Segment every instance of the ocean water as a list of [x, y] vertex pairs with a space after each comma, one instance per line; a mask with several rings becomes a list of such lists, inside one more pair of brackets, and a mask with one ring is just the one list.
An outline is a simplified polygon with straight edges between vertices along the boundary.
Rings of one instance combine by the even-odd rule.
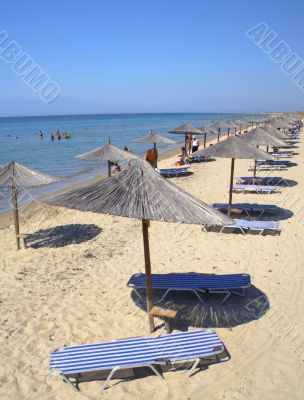
[[[91, 161], [77, 160], [75, 156], [106, 144], [110, 139], [111, 143], [121, 148], [125, 146], [131, 147], [134, 153], [143, 155], [150, 144], [138, 144], [131, 142], [136, 138], [148, 134], [151, 129], [174, 140], [182, 142], [184, 136], [168, 134], [168, 130], [172, 129], [184, 123], [189, 123], [196, 127], [218, 119], [249, 118], [262, 118], [262, 114], [227, 114], [187, 113], [167, 114], [132, 114], [49, 116], [27, 117], [0, 117], [0, 165], [7, 163], [11, 160], [15, 160], [28, 166], [56, 176], [64, 177], [62, 183], [33, 189], [34, 196], [95, 176], [105, 171], [106, 165], [103, 161]], [[58, 128], [61, 132], [65, 130], [71, 135], [71, 139], [50, 141], [50, 132], [54, 133]], [[2, 193], [0, 201], [0, 212], [10, 207]], [[39, 133], [40, 129], [44, 134], [44, 139], [40, 140]], [[171, 147], [165, 146], [160, 148], [166, 150]]]

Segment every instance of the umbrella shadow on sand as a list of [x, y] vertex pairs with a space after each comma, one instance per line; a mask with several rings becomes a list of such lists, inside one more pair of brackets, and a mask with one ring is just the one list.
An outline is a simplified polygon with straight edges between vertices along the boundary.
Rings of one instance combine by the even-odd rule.
[[88, 241], [92, 239], [102, 232], [101, 228], [94, 224], [69, 224], [67, 225], [58, 226], [47, 229], [42, 229], [32, 234], [28, 235], [27, 240], [29, 246], [36, 249], [45, 247], [54, 248], [63, 247], [72, 244], [79, 244]]
[[[198, 301], [197, 297], [193, 294], [189, 292], [170, 292], [164, 300], [160, 301], [163, 292], [158, 291], [154, 291], [154, 304], [163, 308], [177, 311], [177, 317], [170, 322], [171, 329], [177, 329], [183, 331], [187, 331], [189, 327], [202, 328], [232, 328], [259, 319], [268, 311], [270, 304], [267, 295], [253, 285], [246, 290], [245, 296], [240, 296], [232, 294], [224, 304], [221, 304], [224, 294], [203, 295], [204, 304]], [[138, 307], [146, 311], [145, 293], [141, 290], [142, 300], [133, 290], [130, 297]]]

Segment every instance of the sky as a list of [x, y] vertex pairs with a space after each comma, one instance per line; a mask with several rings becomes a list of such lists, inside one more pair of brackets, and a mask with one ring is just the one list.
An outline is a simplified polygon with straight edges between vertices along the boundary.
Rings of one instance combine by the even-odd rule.
[[[266, 1], [222, 0], [205, 1], [199, 0], [84, 0], [70, 1], [2, 0], [0, 6], [0, 116], [46, 115], [57, 114], [186, 112], [251, 112], [304, 110], [304, 92], [281, 69], [279, 64], [274, 62], [246, 35], [246, 31], [263, 22], [300, 57], [304, 59], [303, 39], [304, 35], [304, 0], [270, 0]], [[17, 74], [4, 48], [14, 41], [19, 47], [18, 56], [24, 55], [42, 71], [46, 72], [46, 85], [51, 82], [59, 94], [54, 100], [42, 93], [43, 86], [36, 91], [22, 79], [26, 75]], [[1, 44], [1, 31], [7, 32], [6, 41]]]

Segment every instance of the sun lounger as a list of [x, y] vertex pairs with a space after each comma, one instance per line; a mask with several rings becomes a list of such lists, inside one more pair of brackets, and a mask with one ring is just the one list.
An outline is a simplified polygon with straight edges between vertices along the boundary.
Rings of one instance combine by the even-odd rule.
[[[261, 235], [267, 231], [269, 231], [275, 234], [279, 234], [280, 233], [279, 224], [278, 222], [272, 221], [257, 221], [249, 220], [251, 221], [240, 219], [235, 219], [233, 224], [231, 224], [223, 225], [219, 233], [223, 233], [225, 229], [237, 229], [244, 235], [247, 233], [258, 232], [260, 236]], [[210, 226], [205, 226], [202, 227], [204, 231], [208, 232]]]
[[294, 154], [293, 152], [281, 152], [277, 153], [271, 153], [272, 156], [276, 158], [291, 158], [295, 155]]
[[[283, 164], [278, 165], [264, 164], [262, 165], [257, 165], [256, 167], [256, 171], [279, 171], [286, 170], [288, 169], [287, 165]], [[254, 166], [250, 166], [248, 170], [249, 171], [254, 171]]]
[[234, 185], [233, 186], [233, 192], [240, 193], [250, 193], [254, 192], [258, 194], [264, 194], [279, 193], [281, 192], [281, 188], [276, 186], [253, 185], [236, 184]]
[[213, 161], [215, 160], [215, 158], [206, 156], [190, 156], [189, 158], [189, 162], [192, 163], [197, 163]]
[[273, 176], [271, 177], [259, 176], [254, 178], [253, 176], [248, 176], [244, 177], [237, 177], [235, 178], [236, 184], [251, 185], [260, 185], [281, 186], [284, 181], [285, 180], [281, 177], [277, 177]]
[[189, 167], [180, 167], [182, 168], [178, 168], [160, 169], [156, 168], [155, 171], [159, 173], [161, 175], [165, 177], [176, 177], [186, 175], [190, 174], [189, 173]]
[[[163, 335], [155, 338], [149, 337], [142, 337], [122, 339], [99, 343], [65, 347], [52, 353], [51, 357], [49, 370], [52, 374], [59, 375], [76, 390], [80, 374], [97, 371], [110, 371], [101, 390], [108, 386], [110, 380], [116, 371], [142, 367], [149, 367], [159, 378], [164, 379], [158, 370], [156, 366], [169, 365], [173, 366], [176, 363], [194, 362], [187, 375], [190, 376], [197, 367], [202, 359], [206, 358], [219, 357], [220, 354], [225, 354], [225, 348], [222, 342], [216, 333], [209, 329], [200, 329], [202, 330], [189, 331], [175, 334]], [[75, 382], [71, 381], [74, 377]]]
[[[200, 293], [221, 293], [226, 294], [222, 301], [222, 305], [228, 298], [233, 293], [243, 296], [245, 289], [251, 286], [250, 275], [244, 274], [216, 275], [211, 274], [183, 273], [173, 273], [169, 274], [152, 274], [152, 285], [153, 289], [166, 290], [160, 301], [164, 299], [170, 291], [191, 291], [196, 295], [200, 302], [204, 303]], [[131, 277], [127, 285], [133, 289], [139, 297], [142, 297], [138, 291], [138, 289], [146, 289], [146, 281], [145, 274], [136, 274]]]
[[[245, 213], [249, 216], [254, 213], [259, 213], [259, 216], [261, 216], [265, 213], [271, 213], [277, 210], [277, 206], [273, 205], [260, 204], [238, 203], [232, 205], [232, 209], [239, 210], [243, 211]], [[212, 206], [221, 211], [226, 212], [228, 211], [228, 205], [226, 202], [225, 204], [221, 203], [214, 203]]]
[[288, 166], [292, 163], [291, 162], [290, 160], [276, 160], [266, 161], [258, 160], [257, 162], [257, 166], [264, 165], [283, 165]]

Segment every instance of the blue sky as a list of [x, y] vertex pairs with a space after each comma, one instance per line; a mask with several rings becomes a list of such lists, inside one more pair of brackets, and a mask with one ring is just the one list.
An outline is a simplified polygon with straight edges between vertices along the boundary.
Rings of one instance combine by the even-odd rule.
[[15, 40], [21, 47], [61, 88], [60, 95], [51, 103], [44, 102], [12, 71], [11, 66], [0, 59], [1, 90], [0, 95], [0, 116], [20, 115], [94, 113], [167, 112], [223, 112], [293, 110], [304, 108], [304, 93], [281, 70], [279, 65], [274, 63], [246, 36], [245, 32], [263, 20], [304, 60], [303, 38], [304, 25], [302, 19], [304, 8], [304, 1], [263, 0], [248, 1], [156, 0], [151, 1], [135, 0], [39, 1], [3, 0], [0, 7], [0, 30], [7, 30], [9, 40]]

